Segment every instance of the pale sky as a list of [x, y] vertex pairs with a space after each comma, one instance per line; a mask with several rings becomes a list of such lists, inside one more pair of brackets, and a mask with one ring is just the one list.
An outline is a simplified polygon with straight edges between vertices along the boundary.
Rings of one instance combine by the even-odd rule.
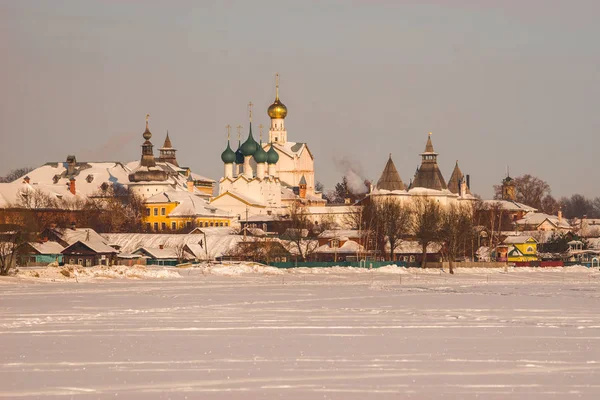
[[247, 102], [255, 103], [254, 125], [270, 123], [265, 110], [274, 98], [274, 74], [281, 73], [281, 99], [289, 109], [286, 124], [289, 141], [307, 142], [316, 159], [316, 178], [330, 188], [343, 176], [339, 160], [351, 160], [366, 177], [377, 181], [390, 151], [403, 180], [408, 183], [418, 164], [430, 130], [444, 177], [448, 180], [457, 159], [464, 173], [471, 175], [472, 191], [486, 197], [492, 196], [492, 186], [503, 178], [508, 164], [512, 175], [533, 174], [549, 182], [556, 197], [578, 192], [588, 196], [600, 196], [600, 180], [596, 177], [600, 127], [600, 23], [600, 2], [596, 0], [480, 0], [228, 1], [54, 0], [50, 1], [0, 0], [0, 176], [14, 168], [65, 160], [68, 154], [75, 154], [79, 161], [130, 161], [139, 158], [146, 113], [150, 114], [155, 150], [162, 145], [168, 128], [180, 163], [216, 180], [224, 174], [220, 156], [226, 145], [225, 126], [242, 124], [247, 135]]

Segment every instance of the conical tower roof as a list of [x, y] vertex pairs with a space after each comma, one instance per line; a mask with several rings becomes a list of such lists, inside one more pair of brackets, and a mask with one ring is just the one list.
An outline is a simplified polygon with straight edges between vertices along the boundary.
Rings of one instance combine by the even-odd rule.
[[448, 188], [452, 193], [459, 194], [460, 192], [460, 185], [464, 178], [464, 176], [458, 165], [458, 161], [457, 160], [454, 169], [450, 178], [448, 182]]
[[436, 154], [438, 153], [435, 153], [434, 148], [432, 143], [431, 138], [432, 133], [430, 131], [428, 138], [425, 148], [424, 153], [421, 154]]
[[169, 135], [168, 130], [166, 136], [162, 149], [171, 149], [173, 148], [172, 145]]
[[392, 191], [397, 190], [405, 190], [405, 186], [397, 170], [390, 154], [390, 156], [378, 181], [376, 187], [377, 189], [384, 190]]
[[418, 170], [411, 185], [411, 188], [419, 187], [437, 190], [442, 190], [447, 189], [447, 186], [437, 163], [437, 154], [434, 150], [431, 138], [431, 134], [430, 132], [425, 148], [425, 152], [421, 154], [422, 158], [421, 165]]

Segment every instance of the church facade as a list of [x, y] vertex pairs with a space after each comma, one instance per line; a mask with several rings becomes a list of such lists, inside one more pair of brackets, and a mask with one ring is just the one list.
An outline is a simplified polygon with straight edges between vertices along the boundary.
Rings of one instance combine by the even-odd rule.
[[247, 139], [242, 143], [238, 137], [238, 147], [235, 153], [231, 147], [229, 127], [227, 147], [220, 156], [224, 166], [224, 174], [219, 183], [219, 194], [210, 203], [235, 215], [241, 220], [249, 217], [279, 215], [286, 214], [291, 203], [298, 201], [312, 206], [325, 205], [325, 201], [315, 189], [314, 158], [306, 143], [288, 141], [288, 135], [285, 125], [285, 120], [288, 110], [279, 97], [279, 80], [277, 74], [275, 101], [269, 106], [267, 113], [271, 121], [270, 125], [268, 141], [263, 143], [261, 130], [259, 142], [254, 139], [252, 128], [252, 102], [249, 106], [249, 129]]

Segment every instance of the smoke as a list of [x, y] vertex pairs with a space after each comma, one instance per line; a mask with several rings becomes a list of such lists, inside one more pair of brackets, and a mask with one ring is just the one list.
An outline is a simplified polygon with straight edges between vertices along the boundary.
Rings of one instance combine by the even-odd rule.
[[355, 159], [351, 160], [346, 157], [334, 158], [334, 162], [339, 171], [346, 177], [347, 183], [347, 188], [350, 193], [354, 195], [362, 195], [368, 193], [368, 188], [365, 183], [366, 179], [364, 176], [362, 165]]

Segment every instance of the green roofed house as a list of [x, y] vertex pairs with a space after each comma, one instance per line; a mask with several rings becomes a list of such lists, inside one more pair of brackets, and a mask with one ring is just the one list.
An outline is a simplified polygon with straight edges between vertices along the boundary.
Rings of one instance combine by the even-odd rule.
[[63, 259], [63, 255], [60, 253], [65, 249], [62, 245], [56, 242], [50, 241], [44, 242], [29, 242], [22, 245], [18, 250], [20, 266], [29, 266], [46, 265], [55, 262], [62, 263]]

